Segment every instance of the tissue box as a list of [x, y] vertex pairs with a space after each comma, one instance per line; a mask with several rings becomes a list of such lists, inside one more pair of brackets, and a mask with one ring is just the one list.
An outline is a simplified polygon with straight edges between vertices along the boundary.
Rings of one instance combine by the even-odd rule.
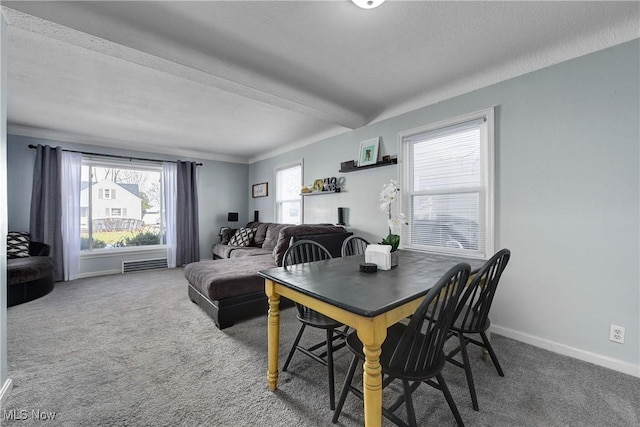
[[371, 244], [366, 247], [365, 253], [365, 263], [371, 263], [376, 264], [379, 270], [391, 270], [391, 245], [385, 245]]

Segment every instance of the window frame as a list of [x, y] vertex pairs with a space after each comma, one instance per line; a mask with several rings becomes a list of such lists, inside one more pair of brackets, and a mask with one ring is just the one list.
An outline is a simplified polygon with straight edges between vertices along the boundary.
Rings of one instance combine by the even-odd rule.
[[[400, 167], [398, 168], [400, 188], [399, 201], [402, 211], [409, 220], [410, 225], [403, 227], [401, 243], [403, 248], [420, 251], [456, 255], [472, 258], [487, 259], [492, 256], [495, 250], [495, 129], [494, 119], [495, 115], [495, 106], [485, 109], [465, 114], [436, 122], [420, 127], [402, 131], [398, 133], [398, 159]], [[484, 120], [481, 130], [480, 147], [480, 186], [479, 191], [480, 197], [479, 208], [484, 204], [484, 220], [482, 224], [478, 224], [484, 237], [484, 247], [477, 250], [453, 248], [412, 244], [411, 213], [411, 201], [414, 194], [412, 178], [413, 159], [410, 158], [410, 143], [406, 139], [421, 134], [463, 124], [476, 120]], [[442, 194], [454, 194], [454, 192], [445, 192]]]
[[274, 172], [274, 202], [275, 222], [283, 222], [283, 216], [282, 219], [280, 213], [282, 210], [282, 203], [289, 202], [299, 202], [300, 220], [300, 224], [304, 224], [304, 199], [298, 192], [297, 198], [293, 199], [287, 199], [279, 200], [278, 190], [279, 192], [278, 177], [278, 173], [285, 170], [300, 167], [300, 181], [299, 186], [302, 187], [304, 179], [304, 166], [302, 158], [301, 160], [275, 167]]
[[[87, 166], [91, 168], [95, 167], [124, 169], [159, 172], [162, 188], [163, 172], [162, 164], [154, 161], [136, 160], [132, 159], [122, 160], [92, 154], [92, 155], [82, 155], [81, 168]], [[89, 248], [80, 250], [81, 259], [87, 258], [92, 256], [92, 254], [96, 256], [121, 253], [152, 251], [166, 248], [166, 244], [162, 243], [162, 237], [159, 244], [139, 246], [130, 246], [102, 248], [93, 248], [92, 239], [90, 241]], [[93, 183], [90, 176], [87, 188], [88, 194], [88, 206], [84, 207], [88, 209], [87, 222], [88, 233], [90, 237], [93, 235], [92, 213], [94, 200], [91, 196]], [[123, 218], [126, 214], [126, 208], [120, 207], [122, 215], [118, 217], [111, 216], [111, 208], [109, 208], [109, 218]], [[162, 210], [164, 203], [164, 193], [160, 190], [160, 210]], [[165, 225], [161, 222], [159, 225], [159, 231], [161, 237], [165, 231]], [[104, 198], [104, 192], [102, 200], [114, 200], [116, 197]], [[114, 190], [110, 189], [110, 196], [114, 195]], [[80, 218], [82, 221], [82, 207], [81, 205]]]

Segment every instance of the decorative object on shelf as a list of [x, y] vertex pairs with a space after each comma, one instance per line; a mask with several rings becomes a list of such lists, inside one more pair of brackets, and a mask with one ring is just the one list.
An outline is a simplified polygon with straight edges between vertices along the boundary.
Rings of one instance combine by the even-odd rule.
[[399, 233], [402, 225], [407, 225], [406, 216], [401, 212], [397, 214], [392, 214], [392, 205], [397, 199], [397, 194], [399, 191], [396, 180], [391, 180], [389, 184], [385, 184], [379, 196], [380, 205], [379, 207], [380, 211], [384, 212], [386, 211], [388, 215], [388, 222], [389, 232], [386, 238], [382, 240], [381, 244], [391, 246], [391, 252], [397, 251], [400, 241], [400, 237]]
[[316, 179], [314, 182], [312, 189], [312, 191], [322, 191], [324, 184], [323, 179]]
[[306, 186], [306, 185], [301, 188], [301, 195], [304, 196], [320, 194], [325, 194], [341, 192], [340, 186], [336, 177], [329, 177], [321, 179], [315, 179], [313, 186]]
[[262, 183], [252, 185], [252, 196], [253, 198], [264, 197], [268, 196], [268, 185], [267, 181]]
[[340, 167], [341, 171], [344, 170], [354, 169], [356, 167], [355, 162], [354, 160], [348, 160], [350, 161], [341, 162], [341, 166]]
[[378, 152], [379, 142], [379, 137], [378, 137], [363, 141], [360, 144], [358, 163], [359, 168], [362, 166], [373, 165], [377, 163]]
[[337, 185], [337, 178], [335, 177], [332, 177], [328, 178], [324, 178], [323, 183], [323, 187], [322, 191], [339, 192], [339, 188]]
[[397, 157], [389, 157], [389, 161], [381, 161], [371, 165], [363, 166], [356, 166], [354, 162], [355, 161], [341, 162], [341, 168], [338, 172], [345, 173], [372, 168], [397, 164]]
[[385, 164], [386, 163], [390, 163], [391, 161], [391, 157], [390, 155], [386, 155], [382, 157], [382, 159], [381, 163]]

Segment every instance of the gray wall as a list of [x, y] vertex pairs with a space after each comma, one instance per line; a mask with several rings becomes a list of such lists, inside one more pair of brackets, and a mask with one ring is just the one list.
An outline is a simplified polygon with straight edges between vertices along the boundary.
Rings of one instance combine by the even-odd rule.
[[[227, 226], [227, 211], [237, 211], [241, 213], [240, 222], [247, 222], [246, 212], [248, 211], [247, 190], [248, 165], [216, 161], [182, 158], [179, 160], [193, 160], [203, 163], [198, 170], [199, 225], [200, 229], [200, 259], [211, 259], [211, 245], [218, 241], [218, 231], [221, 226]], [[162, 160], [175, 160], [175, 158], [157, 154], [110, 149], [102, 147], [39, 139], [14, 135], [8, 135], [8, 224], [10, 230], [29, 230], [30, 206], [35, 150], [27, 148], [29, 144], [46, 144], [74, 150], [104, 154], [114, 154]], [[125, 256], [83, 259], [81, 263], [81, 275], [90, 275], [95, 273], [120, 271], [121, 263]], [[148, 258], [156, 257], [149, 254]]]
[[[340, 162], [356, 158], [360, 140], [381, 136], [381, 154], [397, 154], [397, 133], [403, 131], [496, 105], [496, 248], [509, 247], [513, 254], [492, 310], [492, 321], [496, 332], [558, 352], [640, 376], [640, 291], [639, 287], [640, 185], [640, 42], [636, 40], [491, 86], [250, 165], [249, 183], [274, 182], [274, 167], [304, 158], [304, 181], [309, 184], [316, 178], [336, 176], [345, 178], [345, 193], [305, 197], [305, 222], [337, 222], [336, 206], [345, 206], [349, 210], [348, 225], [356, 233], [375, 240], [386, 233], [385, 217], [377, 211], [379, 189], [383, 183], [398, 176], [398, 167], [391, 166], [345, 174], [338, 174]], [[250, 199], [249, 210], [258, 209], [266, 220], [272, 212], [274, 203], [271, 191], [268, 198]], [[626, 326], [626, 343], [622, 345], [608, 341], [609, 323]]]

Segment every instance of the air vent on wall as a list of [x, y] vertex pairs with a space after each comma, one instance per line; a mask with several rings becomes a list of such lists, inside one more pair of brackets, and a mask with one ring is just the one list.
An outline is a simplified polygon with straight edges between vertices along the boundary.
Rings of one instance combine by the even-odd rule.
[[160, 258], [156, 259], [152, 259], [132, 261], [122, 261], [122, 273], [125, 273], [139, 271], [154, 269], [168, 268], [167, 259], [165, 258]]

